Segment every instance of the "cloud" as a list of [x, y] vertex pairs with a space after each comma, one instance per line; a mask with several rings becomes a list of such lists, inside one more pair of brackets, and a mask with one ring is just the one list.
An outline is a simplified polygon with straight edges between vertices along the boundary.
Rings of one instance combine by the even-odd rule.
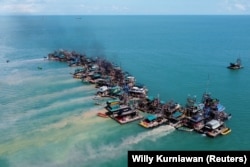
[[0, 14], [117, 14], [129, 12], [129, 7], [126, 5], [131, 5], [131, 2], [128, 3], [123, 1], [109, 0], [111, 1], [93, 0], [70, 0], [72, 1], [64, 0], [21, 0], [23, 1], [17, 0], [0, 0]]
[[129, 8], [126, 6], [112, 5], [111, 8], [113, 11], [122, 12], [127, 11]]
[[224, 5], [223, 5], [226, 10], [230, 12], [235, 12], [233, 13], [238, 12], [245, 12], [249, 11], [250, 5], [250, 1], [248, 0], [224, 0]]
[[246, 11], [247, 10], [247, 6], [242, 4], [234, 4], [235, 8], [236, 8], [241, 11]]
[[80, 11], [85, 11], [83, 12], [91, 14], [100, 13], [100, 14], [107, 13], [105, 14], [114, 13], [124, 13], [128, 11], [130, 9], [126, 6], [117, 4], [98, 4], [100, 5], [92, 4], [79, 4], [81, 5], [77, 5], [81, 8], [81, 10], [77, 9]]
[[221, 14], [250, 14], [250, 0], [204, 0], [198, 3], [196, 0], [191, 0], [187, 2], [184, 0], [180, 0], [176, 1], [172, 0], [167, 1], [165, 0], [160, 0], [156, 3], [152, 0], [145, 1], [143, 0], [109, 0], [107, 1], [99, 0], [39, 0], [0, 0], [0, 14], [65, 14], [63, 15], [72, 14], [136, 14], [140, 14], [145, 13], [149, 14], [160, 13], [166, 13], [170, 14], [173, 13], [177, 14], [180, 13], [199, 14], [208, 13], [215, 14], [219, 12]]
[[91, 13], [96, 12], [100, 10], [101, 10], [102, 7], [99, 5], [92, 5], [80, 4], [79, 7], [81, 8], [78, 8], [78, 5], [76, 5], [76, 9], [79, 9], [77, 10], [82, 9], [84, 9], [82, 10], [88, 13]]
[[4, 11], [6, 11], [12, 13], [33, 13], [37, 12], [35, 8], [34, 9], [34, 5], [30, 4], [18, 4], [14, 5], [5, 5], [0, 8]]
[[42, 6], [41, 5], [45, 2], [42, 0], [25, 0], [21, 2], [17, 0], [8, 0], [10, 1], [2, 0], [4, 1], [0, 1], [0, 13], [10, 14], [8, 13], [17, 14], [31, 14], [36, 13], [40, 11]]

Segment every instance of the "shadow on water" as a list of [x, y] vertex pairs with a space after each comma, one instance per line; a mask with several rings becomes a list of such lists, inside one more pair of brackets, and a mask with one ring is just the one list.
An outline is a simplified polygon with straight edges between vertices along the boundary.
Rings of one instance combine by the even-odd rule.
[[10, 165], [8, 161], [7, 160], [0, 157], [0, 167], [10, 167]]

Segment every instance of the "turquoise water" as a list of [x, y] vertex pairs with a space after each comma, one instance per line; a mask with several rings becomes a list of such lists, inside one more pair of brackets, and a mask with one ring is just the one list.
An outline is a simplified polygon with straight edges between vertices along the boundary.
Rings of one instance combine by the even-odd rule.
[[[0, 117], [0, 166], [6, 167], [43, 166], [51, 167], [122, 166], [127, 166], [127, 150], [250, 150], [249, 121], [250, 117], [248, 113], [250, 88], [249, 68], [250, 42], [250, 16], [82, 16], [80, 20], [75, 16], [1, 16], [0, 21], [0, 104], [1, 108]], [[184, 105], [188, 95], [196, 95], [198, 100], [206, 89], [226, 107], [227, 112], [232, 113], [233, 117], [227, 124], [232, 130], [232, 134], [214, 139], [207, 138], [195, 133], [188, 133], [177, 131], [170, 127], [166, 126], [151, 130], [146, 130], [139, 126], [137, 122], [121, 126], [114, 121], [97, 117], [96, 113], [104, 109], [100, 106], [95, 106], [92, 99], [95, 92], [94, 86], [84, 84], [70, 75], [74, 68], [58, 62], [50, 62], [42, 58], [49, 53], [61, 48], [84, 53], [90, 56], [102, 56], [116, 63], [136, 77], [137, 81], [146, 85], [149, 90], [149, 95], [155, 96], [159, 95], [162, 100], [167, 101], [172, 99]], [[226, 67], [240, 56], [245, 69], [237, 71], [230, 71]], [[44, 68], [40, 71], [38, 67]], [[6, 60], [11, 60], [7, 64]]]

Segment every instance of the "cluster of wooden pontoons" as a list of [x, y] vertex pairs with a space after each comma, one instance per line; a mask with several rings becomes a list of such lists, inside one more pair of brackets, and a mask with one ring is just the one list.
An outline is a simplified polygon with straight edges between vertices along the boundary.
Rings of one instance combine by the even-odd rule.
[[80, 54], [73, 51], [71, 52], [63, 50], [59, 50], [49, 54], [48, 55], [47, 59], [64, 62], [67, 62], [69, 66], [76, 67], [75, 71], [72, 73], [73, 77], [79, 79], [83, 82], [93, 84], [96, 86], [97, 90], [95, 97], [93, 99], [96, 105], [102, 105], [106, 108], [107, 112], [97, 114], [98, 116], [106, 118], [111, 118], [122, 124], [128, 123], [134, 121], [139, 120], [139, 125], [145, 128], [155, 128], [161, 125], [169, 125], [174, 127], [179, 130], [188, 131], [195, 131], [206, 135], [210, 137], [215, 137], [219, 135], [225, 135], [230, 133], [231, 129], [224, 123], [231, 118], [231, 114], [228, 114], [225, 110], [225, 108], [218, 99], [214, 98], [207, 92], [204, 93], [200, 102], [197, 102], [196, 97], [189, 96], [185, 105], [183, 106], [176, 102], [172, 101], [165, 102], [160, 100], [159, 95], [156, 97], [151, 97], [147, 95], [148, 89], [142, 84], [137, 84], [135, 77], [124, 71], [118, 66], [116, 64], [99, 57], [88, 57], [84, 54]]

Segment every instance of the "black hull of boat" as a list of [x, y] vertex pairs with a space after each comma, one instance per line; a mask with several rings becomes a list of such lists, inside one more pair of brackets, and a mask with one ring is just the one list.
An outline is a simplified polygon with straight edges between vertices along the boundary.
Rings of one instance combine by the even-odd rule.
[[226, 67], [229, 69], [235, 70], [242, 69], [244, 67], [239, 67], [231, 66]]

